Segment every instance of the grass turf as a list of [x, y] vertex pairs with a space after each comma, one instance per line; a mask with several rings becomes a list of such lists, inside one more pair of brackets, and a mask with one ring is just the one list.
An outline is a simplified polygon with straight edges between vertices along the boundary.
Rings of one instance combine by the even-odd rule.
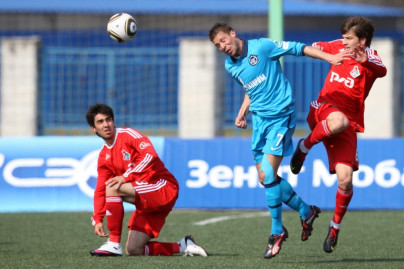
[[[89, 250], [100, 246], [106, 239], [95, 236], [90, 221], [91, 212], [69, 213], [0, 213], [0, 268], [115, 268], [277, 268], [404, 268], [404, 252], [402, 252], [404, 211], [348, 211], [344, 220], [336, 250], [330, 254], [325, 253], [322, 248], [332, 214], [331, 210], [323, 212], [315, 222], [312, 236], [305, 243], [300, 240], [301, 229], [298, 214], [292, 211], [283, 211], [283, 221], [289, 232], [289, 238], [284, 242], [281, 252], [275, 257], [269, 260], [262, 258], [270, 230], [270, 215], [256, 214], [250, 218], [248, 213], [259, 213], [255, 211], [189, 211], [175, 210], [169, 216], [159, 237], [159, 241], [172, 242], [180, 240], [184, 235], [191, 234], [195, 237], [197, 243], [205, 247], [210, 257], [184, 257], [177, 255], [170, 257], [91, 257]], [[199, 226], [196, 222], [225, 216], [230, 217], [226, 220]], [[127, 229], [124, 229], [123, 246], [126, 239]], [[128, 220], [129, 214], [126, 214], [124, 222]]]

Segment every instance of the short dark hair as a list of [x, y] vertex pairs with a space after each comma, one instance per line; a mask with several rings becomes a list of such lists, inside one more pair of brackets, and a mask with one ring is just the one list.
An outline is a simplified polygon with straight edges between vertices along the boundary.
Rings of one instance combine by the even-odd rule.
[[233, 29], [232, 27], [225, 23], [217, 23], [210, 29], [209, 34], [210, 41], [212, 41], [219, 32], [223, 32], [229, 34]]
[[348, 31], [353, 30], [356, 36], [360, 39], [366, 38], [366, 46], [370, 47], [371, 42], [375, 31], [375, 28], [373, 22], [369, 19], [365, 17], [348, 17], [343, 23], [340, 28], [341, 35], [342, 34], [346, 34]]
[[94, 119], [97, 114], [101, 114], [106, 115], [112, 118], [113, 121], [114, 119], [114, 113], [111, 107], [108, 106], [104, 104], [97, 104], [89, 107], [88, 111], [87, 109], [86, 118], [88, 123], [91, 127], [95, 127]]

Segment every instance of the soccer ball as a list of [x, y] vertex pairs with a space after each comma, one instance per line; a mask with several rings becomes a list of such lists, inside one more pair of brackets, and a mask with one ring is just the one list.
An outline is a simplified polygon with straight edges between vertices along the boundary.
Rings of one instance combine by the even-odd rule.
[[126, 13], [117, 13], [110, 18], [107, 25], [107, 30], [110, 37], [114, 40], [121, 43], [130, 41], [136, 35], [137, 31], [137, 23], [135, 19], [130, 15]]

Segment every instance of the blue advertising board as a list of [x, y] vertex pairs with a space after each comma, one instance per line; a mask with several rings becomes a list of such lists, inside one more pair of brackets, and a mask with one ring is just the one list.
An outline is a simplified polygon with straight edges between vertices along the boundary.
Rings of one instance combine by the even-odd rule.
[[[258, 183], [258, 176], [250, 149], [250, 140], [237, 138], [222, 138], [210, 140], [184, 140], [166, 138], [165, 145], [166, 165], [174, 174], [180, 183], [180, 194], [176, 207], [185, 208], [228, 209], [267, 209], [264, 188]], [[402, 152], [404, 145], [404, 139], [400, 138], [393, 139], [359, 139], [358, 144], [360, 167], [353, 177], [354, 195], [351, 201], [350, 209], [404, 209], [404, 175], [403, 171], [404, 159]], [[298, 194], [309, 204], [315, 204], [324, 209], [334, 209], [337, 186], [337, 177], [329, 173], [327, 155], [323, 145], [319, 144], [311, 150], [299, 175], [292, 174], [289, 167], [290, 157], [285, 157], [279, 169], [279, 175], [288, 180]], [[294, 145], [298, 144], [295, 138]]]
[[[92, 198], [97, 175], [96, 167], [98, 154], [103, 144], [102, 140], [94, 136], [61, 137], [0, 138], [0, 212], [55, 211], [92, 211]], [[166, 166], [176, 177], [180, 184], [180, 194], [175, 208], [220, 209], [266, 209], [264, 188], [260, 185], [250, 149], [250, 138], [186, 139], [151, 137], [152, 142]], [[354, 195], [349, 209], [404, 209], [404, 196], [402, 195], [404, 187], [404, 158], [401, 153], [404, 143], [402, 137], [392, 139], [358, 139], [358, 149], [360, 164], [360, 170], [354, 173]], [[304, 167], [299, 175], [291, 174], [289, 167], [290, 156], [285, 158], [278, 173], [289, 181], [299, 195], [308, 203], [317, 205], [323, 209], [333, 209], [337, 185], [336, 176], [328, 173], [328, 162], [324, 148], [321, 144], [314, 147], [307, 157]]]

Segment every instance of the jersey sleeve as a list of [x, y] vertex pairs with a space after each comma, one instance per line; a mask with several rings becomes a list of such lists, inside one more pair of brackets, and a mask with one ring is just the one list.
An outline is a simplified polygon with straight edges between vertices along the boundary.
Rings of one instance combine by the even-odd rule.
[[137, 132], [140, 136], [129, 140], [128, 145], [134, 149], [137, 153], [133, 160], [132, 159], [133, 166], [129, 167], [123, 175], [125, 181], [129, 182], [136, 181], [140, 181], [144, 180], [144, 176], [153, 174], [148, 172], [153, 169], [153, 164], [156, 159], [158, 159], [158, 156], [151, 142], [148, 137], [141, 134]]
[[367, 51], [368, 61], [361, 63], [362, 65], [363, 66], [370, 70], [375, 76], [379, 78], [385, 76], [387, 72], [387, 68], [385, 66], [382, 62], [381, 58], [378, 56], [377, 51], [367, 48], [366, 53]]
[[[113, 176], [105, 166], [104, 168], [103, 164], [99, 165], [97, 170], [98, 174], [96, 186], [94, 193], [93, 204], [93, 209], [92, 224], [94, 225], [98, 223], [102, 223], [105, 215], [106, 210], [105, 209], [105, 183], [109, 178], [114, 177]], [[100, 163], [100, 158], [99, 157], [99, 161]]]
[[327, 53], [334, 54], [336, 53], [335, 48], [333, 51], [333, 49], [338, 41], [340, 40], [334, 40], [336, 41], [325, 42], [321, 41], [315, 42], [312, 44], [312, 46], [321, 50]]
[[291, 41], [278, 41], [267, 38], [262, 38], [261, 40], [260, 38], [261, 48], [268, 58], [275, 59], [279, 59], [281, 56], [286, 55], [303, 56], [303, 50], [306, 45], [303, 43]]

